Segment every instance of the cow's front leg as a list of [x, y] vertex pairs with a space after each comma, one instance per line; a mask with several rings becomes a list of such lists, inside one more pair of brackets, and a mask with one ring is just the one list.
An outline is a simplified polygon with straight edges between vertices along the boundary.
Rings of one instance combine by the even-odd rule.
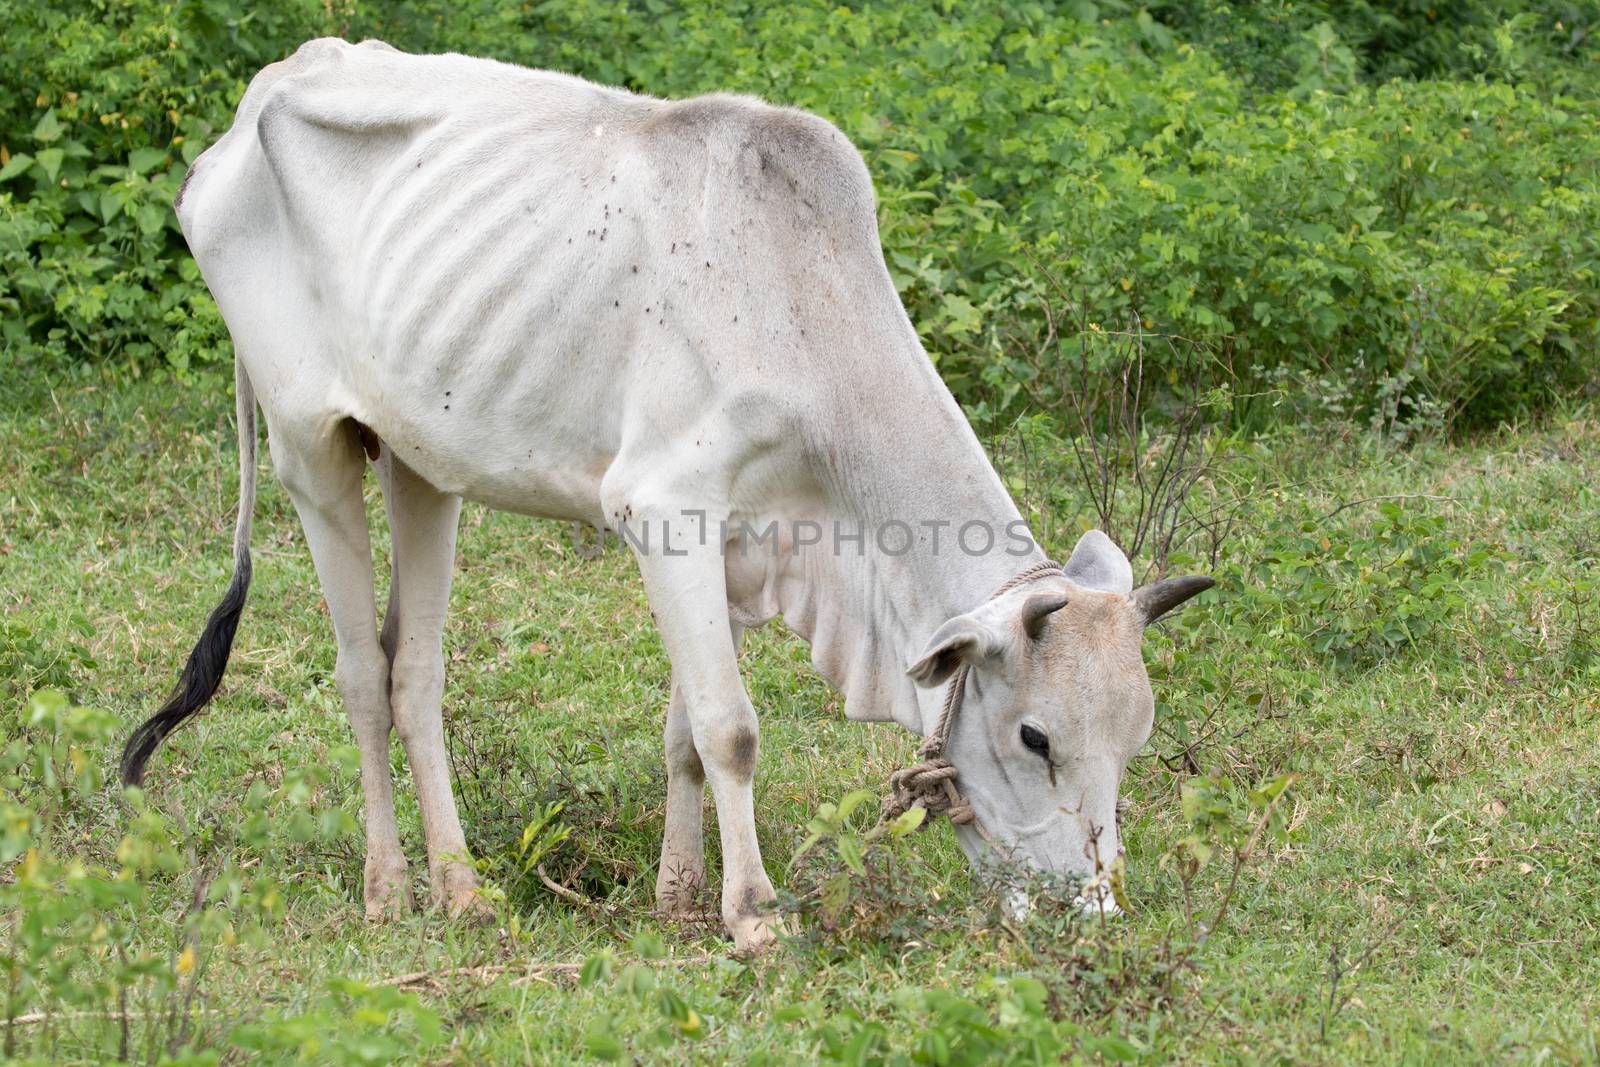
[[[723, 856], [722, 915], [740, 953], [758, 952], [773, 943], [779, 924], [771, 909], [776, 895], [763, 867], [756, 833], [753, 803], [753, 779], [758, 753], [757, 718], [739, 677], [732, 629], [727, 608], [724, 565], [719, 544], [707, 542], [703, 531], [718, 528], [715, 510], [703, 526], [693, 519], [700, 512], [649, 507], [613, 498], [617, 514], [631, 514], [630, 527], [646, 537], [636, 548], [651, 607], [673, 666], [674, 688], [681, 692], [693, 743], [716, 806]], [[681, 810], [687, 812], [687, 790], [677, 794]]]

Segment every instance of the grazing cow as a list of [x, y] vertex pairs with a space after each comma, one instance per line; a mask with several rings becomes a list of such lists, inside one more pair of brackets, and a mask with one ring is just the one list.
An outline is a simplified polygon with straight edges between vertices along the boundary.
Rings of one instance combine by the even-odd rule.
[[[1152, 729], [1153, 699], [1139, 648], [1143, 626], [1211, 582], [1182, 578], [1133, 591], [1129, 561], [1102, 533], [1085, 534], [1064, 570], [1045, 560], [902, 309], [878, 246], [872, 185], [860, 156], [833, 125], [809, 114], [727, 94], [667, 102], [551, 73], [455, 55], [409, 56], [377, 42], [314, 41], [255, 76], [228, 131], [194, 163], [176, 205], [183, 230], [235, 341], [241, 474], [234, 577], [167, 704], [128, 740], [123, 780], [138, 784], [154, 748], [216, 691], [247, 591], [258, 403], [266, 418], [272, 461], [299, 514], [338, 637], [336, 678], [360, 749], [366, 823], [365, 906], [371, 917], [409, 906], [409, 876], [396, 831], [389, 760], [390, 729], [402, 738], [419, 796], [434, 896], [454, 911], [482, 907], [449, 783], [441, 721], [442, 640], [461, 499], [619, 532], [634, 552], [673, 670], [664, 731], [668, 781], [657, 901], [668, 914], [685, 909], [704, 879], [701, 806], [710, 780], [723, 854], [722, 916], [740, 951], [761, 948], [775, 936], [752, 804], [758, 722], [735, 662], [740, 632], [778, 616], [811, 644], [815, 666], [846, 695], [846, 715], [937, 735], [969, 808], [957, 835], [974, 860], [995, 848], [1046, 870], [1086, 874], [1119, 848], [1114, 812], [1121, 775]], [[367, 459], [376, 466], [393, 534], [393, 579], [380, 629], [361, 486]]]

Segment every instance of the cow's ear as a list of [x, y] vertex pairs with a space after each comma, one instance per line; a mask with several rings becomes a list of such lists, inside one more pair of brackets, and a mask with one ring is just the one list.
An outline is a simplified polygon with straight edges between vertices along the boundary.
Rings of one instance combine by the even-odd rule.
[[1141, 614], [1143, 625], [1148, 625], [1193, 597], [1216, 585], [1214, 578], [1203, 576], [1190, 576], [1162, 580], [1134, 591], [1131, 597], [1136, 609]]
[[933, 687], [942, 684], [962, 665], [974, 665], [998, 651], [1000, 642], [992, 629], [970, 614], [955, 617], [944, 624], [932, 637], [922, 657], [908, 668], [907, 675], [920, 686]]
[[1134, 588], [1131, 564], [1121, 549], [1105, 534], [1098, 530], [1089, 530], [1081, 536], [1064, 569], [1068, 578], [1080, 587], [1101, 592], [1127, 594]]

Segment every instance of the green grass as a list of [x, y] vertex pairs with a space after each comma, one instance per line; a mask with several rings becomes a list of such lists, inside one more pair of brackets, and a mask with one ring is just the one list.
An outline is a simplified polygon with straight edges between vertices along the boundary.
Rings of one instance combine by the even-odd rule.
[[[126, 943], [161, 971], [177, 965], [196, 871], [271, 877], [282, 906], [222, 901], [204, 940], [188, 1030], [153, 1016], [176, 1003], [156, 980], [130, 994], [134, 1059], [224, 1053], [253, 1022], [276, 1034], [273, 1056], [380, 1061], [397, 1051], [426, 1062], [563, 1061], [614, 1051], [648, 1063], [816, 1060], [875, 1020], [892, 1051], [909, 1055], [954, 1012], [904, 990], [947, 989], [990, 1013], [1014, 974], [1040, 977], [1071, 1056], [1188, 1062], [1597, 1062], [1600, 1035], [1600, 424], [1575, 416], [1455, 446], [1427, 442], [1401, 452], [1335, 427], [1235, 446], [1202, 494], [1244, 493], [1250, 503], [1217, 561], [1223, 587], [1146, 645], [1164, 719], [1127, 778], [1130, 916], [1103, 930], [1039, 918], [1003, 930], [943, 826], [888, 847], [889, 887], [851, 886], [846, 921], [831, 932], [804, 907], [805, 940], [763, 959], [740, 963], [712, 932], [662, 926], [649, 916], [664, 785], [658, 738], [669, 670], [629, 558], [581, 559], [563, 526], [466, 507], [447, 643], [447, 720], [469, 840], [506, 896], [498, 926], [466, 927], [431, 911], [381, 926], [360, 918], [360, 792], [333, 678], [333, 637], [297, 523], [280, 485], [265, 476], [255, 518], [256, 580], [224, 688], [208, 712], [171, 739], [153, 765], [147, 797], [183, 863], [153, 876]], [[0, 644], [8, 741], [28, 738], [27, 694], [48, 685], [116, 716], [119, 738], [159, 702], [227, 579], [237, 466], [228, 399], [215, 390], [91, 378], [0, 389]], [[915, 747], [895, 726], [849, 724], [797, 642], [773, 626], [748, 639], [742, 663], [763, 727], [756, 809], [769, 870], [779, 883], [818, 806], [863, 786], [875, 788]], [[1200, 939], [1187, 927], [1174, 843], [1189, 832], [1180, 801], [1185, 730], [1192, 765], [1249, 786], [1288, 772], [1287, 835], [1252, 851], [1220, 928]], [[111, 868], [132, 809], [107, 785], [69, 807], [52, 847]], [[68, 1015], [15, 1032], [16, 1051], [44, 1061], [100, 1060], [117, 1052], [116, 1019]], [[540, 805], [557, 800], [571, 835], [544, 862], [607, 908], [585, 911], [516, 869], [516, 841]], [[381, 1004], [372, 1020], [327, 997], [330, 978], [380, 982], [422, 970], [439, 976], [406, 987], [441, 1024], [438, 1040]], [[295, 782], [315, 771], [255, 845], [245, 841], [251, 783]], [[401, 830], [423, 898], [420, 824], [397, 743]], [[562, 972], [526, 979], [525, 968], [583, 960], [612, 953], [618, 974], [585, 984]], [[1220, 855], [1193, 880], [1196, 910], [1214, 913], [1232, 869]], [[1057, 530], [1087, 524], [1061, 463], [1051, 504]], [[108, 967], [103, 953], [67, 945], [61, 990]], [[656, 1040], [680, 1001], [700, 1021], [693, 1039]], [[1028, 1026], [1003, 1011], [989, 1019], [1014, 1055]], [[627, 971], [659, 934], [676, 965]], [[48, 981], [32, 1005], [68, 1013], [116, 1006], [53, 999]], [[1415, 620], [1410, 637], [1384, 638], [1383, 622], [1404, 604]], [[380, 510], [369, 478], [380, 577], [388, 575]], [[18, 772], [5, 796], [36, 800], [38, 779]], [[297, 833], [294, 812], [317, 813], [321, 832]], [[103, 738], [88, 755], [109, 768], [116, 739]]]

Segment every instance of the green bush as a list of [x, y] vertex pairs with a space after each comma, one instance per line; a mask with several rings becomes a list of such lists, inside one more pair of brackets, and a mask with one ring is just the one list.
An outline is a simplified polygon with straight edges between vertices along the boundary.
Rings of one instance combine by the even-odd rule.
[[1383, 501], [1370, 527], [1352, 527], [1320, 518], [1303, 520], [1297, 529], [1283, 529], [1267, 543], [1251, 569], [1230, 576], [1244, 592], [1222, 611], [1232, 620], [1265, 629], [1279, 622], [1289, 610], [1298, 618], [1294, 644], [1343, 664], [1364, 666], [1428, 643], [1450, 648], [1473, 619], [1472, 610], [1504, 568], [1497, 546], [1487, 543], [1469, 545], [1449, 533], [1450, 525], [1443, 516], [1427, 514], [1400, 501]]
[[[229, 825], [200, 825], [191, 830], [130, 791], [126, 810], [105, 779], [111, 748], [124, 734], [114, 714], [71, 705], [60, 692], [36, 692], [0, 729], [0, 860], [8, 875], [0, 884], [0, 970], [4, 975], [1, 1055], [9, 1062], [123, 1061], [164, 1062], [219, 1063], [219, 1054], [203, 1050], [184, 1060], [170, 1059], [179, 1048], [225, 1046], [316, 1063], [385, 1063], [440, 1041], [440, 1020], [410, 993], [338, 977], [304, 1013], [260, 1005], [224, 1026], [205, 1022], [208, 977], [280, 932], [290, 900], [305, 891], [282, 879], [281, 871], [306, 859], [301, 849], [325, 849], [356, 829], [347, 811], [317, 807], [315, 793], [328, 777], [326, 767], [289, 772], [276, 788], [257, 778], [245, 794], [242, 817]], [[352, 771], [347, 751], [339, 760], [346, 775]]]
[[226, 330], [186, 251], [171, 205], [188, 164], [226, 127], [249, 74], [300, 40], [330, 30], [324, 6], [313, 2], [255, 7], [216, 0], [123, 3], [89, 0], [58, 6], [0, 1], [0, 18], [8, 26], [0, 52], [5, 91], [0, 100], [0, 339], [19, 362], [119, 361], [137, 372], [157, 364], [185, 370], [192, 361], [228, 358]]
[[1562, 79], [1600, 50], [1600, 8], [1583, 0], [1384, 0], [1271, 0], [1267, 2], [1197, 3], [1192, 0], [1153, 0], [1147, 10], [1187, 39], [1205, 43], [1237, 68], [1267, 87], [1282, 88], [1304, 77], [1317, 58], [1316, 41], [1338, 40], [1354, 71], [1376, 82], [1391, 78], [1481, 75], [1518, 78], [1533, 75]]
[[1082, 325], [1188, 338], [1154, 369], [1176, 383], [1233, 386], [1240, 397], [1274, 391], [1273, 404], [1240, 404], [1241, 420], [1324, 406], [1382, 421], [1479, 426], [1538, 409], [1597, 380], [1594, 346], [1600, 335], [1600, 179], [1592, 146], [1600, 127], [1600, 79], [1591, 68], [1593, 11], [1564, 0], [1479, 0], [1463, 5], [1242, 5], [1094, 2], [845, 6], [813, 0], [779, 6], [686, 2], [419, 0], [345, 8], [302, 1], [251, 13], [225, 2], [76, 4], [47, 11], [0, 0], [9, 22], [5, 71], [19, 79], [0, 112], [0, 302], [11, 358], [56, 367], [80, 360], [177, 369], [228, 355], [224, 328], [185, 254], [168, 206], [186, 162], [223, 127], [248, 75], [263, 61], [320, 32], [382, 37], [410, 50], [458, 50], [567, 71], [665, 96], [727, 88], [813, 109], [834, 121], [863, 149], [878, 184], [882, 238], [897, 287], [958, 396], [1008, 410], [1028, 369], [1007, 357], [1003, 338], [1045, 334], [1046, 271], [1070, 294]]
[[1037, 240], [1093, 320], [1203, 340], [1179, 371], [1205, 385], [1205, 363], [1217, 358], [1246, 385], [1327, 376], [1339, 379], [1363, 413], [1380, 409], [1388, 391], [1403, 389], [1411, 407], [1441, 406], [1477, 425], [1533, 408], [1593, 377], [1600, 188], [1583, 146], [1597, 133], [1597, 117], [1548, 107], [1531, 95], [1499, 84], [1400, 83], [1243, 110], [1222, 95], [1223, 83], [1187, 102], [1181, 84], [1167, 87], [1162, 137], [1128, 130], [1102, 163], [1083, 158], [1055, 175], [1050, 227]]

